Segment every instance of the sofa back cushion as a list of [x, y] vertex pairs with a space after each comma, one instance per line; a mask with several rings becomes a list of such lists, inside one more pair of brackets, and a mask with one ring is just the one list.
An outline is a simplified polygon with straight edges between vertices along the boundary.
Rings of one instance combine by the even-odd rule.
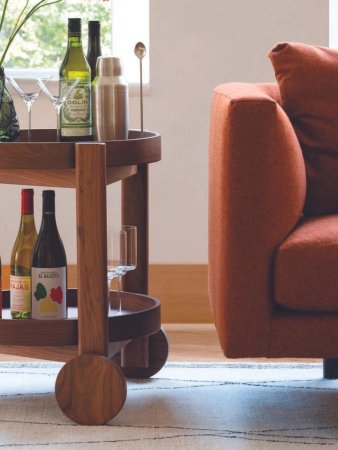
[[313, 46], [300, 43], [280, 43], [272, 49], [268, 55], [273, 65], [281, 96], [281, 105], [288, 115], [293, 125], [302, 148], [306, 165], [307, 181], [307, 192], [304, 213], [308, 215], [317, 215], [333, 213], [338, 213], [338, 51], [320, 46]]

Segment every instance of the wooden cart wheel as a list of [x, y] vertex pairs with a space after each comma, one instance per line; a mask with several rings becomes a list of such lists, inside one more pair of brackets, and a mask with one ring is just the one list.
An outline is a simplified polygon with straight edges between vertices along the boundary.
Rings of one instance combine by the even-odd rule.
[[[149, 362], [147, 367], [134, 367], [130, 366], [126, 367], [121, 367], [121, 369], [127, 378], [148, 378], [156, 374], [163, 367], [167, 360], [168, 356], [169, 348], [168, 339], [165, 331], [162, 329], [157, 332], [149, 336]], [[119, 352], [113, 359], [118, 365], [121, 365], [121, 356]], [[125, 351], [128, 351], [128, 343]]]
[[103, 356], [91, 354], [85, 354], [76, 357], [65, 364], [57, 376], [55, 387], [55, 393], [58, 404], [63, 413], [74, 422], [84, 425], [101, 425], [109, 421], [118, 414], [125, 402], [127, 390], [126, 385], [126, 381], [122, 372], [118, 365], [109, 359]]

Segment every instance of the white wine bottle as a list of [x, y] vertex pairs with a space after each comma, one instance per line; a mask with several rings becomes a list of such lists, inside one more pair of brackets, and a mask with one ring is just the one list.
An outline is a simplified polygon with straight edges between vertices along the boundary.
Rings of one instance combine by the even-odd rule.
[[91, 70], [83, 51], [81, 35], [81, 19], [77, 18], [70, 18], [68, 21], [68, 44], [66, 53], [59, 72], [60, 80], [60, 89], [62, 93], [66, 88], [69, 80], [79, 79], [78, 84], [69, 95], [61, 108], [60, 129], [60, 139], [63, 141], [75, 141], [92, 140], [92, 114], [91, 91]]
[[37, 319], [61, 319], [66, 318], [66, 297], [67, 275], [67, 266], [65, 250], [57, 228], [55, 213], [55, 191], [51, 190], [46, 190], [42, 192], [43, 198], [43, 213], [41, 225], [32, 258], [32, 318]]
[[37, 236], [34, 218], [33, 189], [22, 189], [21, 194], [21, 215], [20, 224], [16, 239], [12, 250], [10, 264], [10, 303], [11, 317], [14, 319], [27, 319], [31, 318], [31, 261], [33, 248], [35, 244]]

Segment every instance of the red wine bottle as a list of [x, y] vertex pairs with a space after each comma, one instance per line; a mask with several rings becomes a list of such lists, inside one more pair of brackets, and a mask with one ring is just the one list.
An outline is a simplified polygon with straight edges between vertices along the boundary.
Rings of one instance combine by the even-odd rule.
[[100, 36], [100, 21], [93, 20], [88, 22], [88, 39], [87, 60], [91, 69], [91, 81], [95, 80], [96, 74], [96, 68], [97, 58], [102, 55], [101, 49]]
[[67, 274], [67, 264], [65, 250], [57, 228], [55, 213], [55, 192], [52, 190], [43, 191], [43, 213], [41, 225], [32, 258], [32, 318], [37, 319], [61, 319], [66, 318], [66, 296]]

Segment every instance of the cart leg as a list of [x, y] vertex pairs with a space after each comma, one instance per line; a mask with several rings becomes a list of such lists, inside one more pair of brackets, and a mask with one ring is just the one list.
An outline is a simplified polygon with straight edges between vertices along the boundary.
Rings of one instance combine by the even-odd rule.
[[[167, 361], [169, 348], [167, 335], [163, 329], [162, 329], [157, 332], [147, 337], [147, 342], [148, 358], [147, 362], [143, 361], [140, 361], [140, 355], [142, 351], [138, 345], [143, 338], [132, 341], [126, 345], [121, 353], [114, 356], [113, 360], [119, 364], [124, 374], [127, 378], [148, 378], [158, 373]], [[127, 362], [126, 360], [126, 356], [130, 358]]]
[[[122, 220], [123, 224], [135, 225], [138, 231], [137, 250], [137, 266], [136, 270], [127, 273], [123, 281], [123, 290], [144, 294], [148, 294], [148, 271], [149, 257], [148, 250], [149, 246], [148, 227], [148, 164], [138, 166], [138, 170], [137, 174], [122, 181]], [[129, 373], [136, 368], [148, 368], [149, 364], [149, 348], [150, 344], [147, 336], [133, 340], [121, 352], [121, 362], [122, 368], [125, 374]], [[132, 369], [129, 372], [128, 368]]]
[[134, 292], [148, 295], [148, 268], [149, 260], [148, 249], [149, 245], [148, 230], [148, 165], [139, 165], [137, 174], [122, 181], [122, 200], [121, 204], [122, 210], [122, 223], [128, 225], [135, 225], [137, 228], [137, 265], [136, 269], [127, 273], [123, 278], [122, 284], [125, 291]]
[[124, 347], [121, 352], [121, 369], [125, 368], [128, 369], [128, 367], [139, 368], [148, 367], [149, 363], [149, 340], [148, 336], [147, 336], [133, 340]]
[[126, 383], [123, 374], [118, 366], [108, 358], [107, 272], [106, 219], [106, 155], [105, 144], [96, 143], [76, 144], [76, 179], [77, 221], [78, 277], [78, 337], [79, 355], [67, 363], [62, 369], [58, 375], [55, 388], [56, 398], [60, 408], [67, 417], [80, 424], [102, 424], [113, 418], [123, 406], [126, 396]]
[[108, 319], [107, 312], [108, 308], [107, 289], [107, 243], [106, 194], [106, 155], [105, 144], [95, 143], [89, 144], [76, 144], [76, 201], [77, 223], [77, 262], [78, 294], [78, 322], [79, 354], [92, 353], [108, 356]]

